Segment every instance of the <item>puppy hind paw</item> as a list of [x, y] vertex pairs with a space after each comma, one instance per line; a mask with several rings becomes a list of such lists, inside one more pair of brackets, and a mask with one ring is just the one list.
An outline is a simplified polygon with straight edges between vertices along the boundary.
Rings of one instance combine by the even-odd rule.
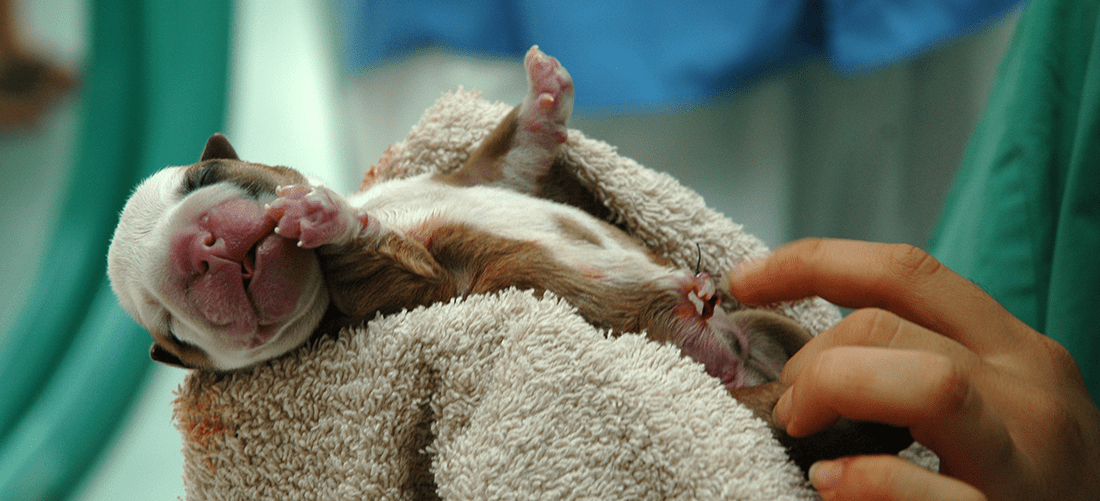
[[529, 86], [529, 92], [520, 108], [519, 121], [522, 127], [533, 134], [541, 142], [556, 144], [564, 143], [567, 137], [567, 123], [572, 111], [574, 91], [571, 76], [556, 59], [543, 53], [537, 46], [533, 46], [526, 55], [525, 62]]

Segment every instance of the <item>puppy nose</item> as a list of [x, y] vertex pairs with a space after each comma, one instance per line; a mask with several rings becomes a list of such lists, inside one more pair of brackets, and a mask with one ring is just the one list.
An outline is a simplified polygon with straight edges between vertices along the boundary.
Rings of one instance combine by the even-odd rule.
[[233, 199], [209, 208], [192, 222], [179, 229], [172, 241], [171, 254], [177, 273], [184, 277], [213, 273], [228, 273], [235, 270], [247, 279], [252, 275], [255, 258], [256, 246], [260, 240], [270, 233], [276, 222], [267, 218], [263, 207], [255, 201]]
[[209, 231], [199, 231], [182, 240], [176, 249], [178, 262], [181, 266], [184, 273], [189, 274], [206, 274], [212, 266], [216, 266], [218, 262], [225, 261], [225, 242]]
[[208, 271], [213, 260], [224, 254], [224, 242], [208, 232], [203, 232], [196, 235], [192, 242], [189, 254], [192, 270], [200, 274], [204, 274]]
[[230, 237], [224, 238], [209, 231], [197, 231], [182, 250], [183, 254], [180, 258], [185, 269], [185, 274], [192, 275], [203, 275], [216, 270], [223, 270], [227, 272], [239, 272], [244, 279], [250, 279], [254, 273], [255, 257], [247, 241]]

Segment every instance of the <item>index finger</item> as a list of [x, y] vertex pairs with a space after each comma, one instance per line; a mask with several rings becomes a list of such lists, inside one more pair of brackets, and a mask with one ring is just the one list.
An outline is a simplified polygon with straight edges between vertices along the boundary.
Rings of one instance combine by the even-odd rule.
[[884, 244], [844, 240], [804, 239], [780, 248], [766, 259], [735, 270], [730, 275], [730, 290], [739, 301], [750, 304], [764, 304], [799, 299], [816, 295], [841, 306], [852, 308], [874, 307], [890, 311], [907, 320], [954, 339], [980, 354], [1015, 346], [1020, 332], [1020, 322], [977, 286], [952, 271], [921, 249], [905, 244]]

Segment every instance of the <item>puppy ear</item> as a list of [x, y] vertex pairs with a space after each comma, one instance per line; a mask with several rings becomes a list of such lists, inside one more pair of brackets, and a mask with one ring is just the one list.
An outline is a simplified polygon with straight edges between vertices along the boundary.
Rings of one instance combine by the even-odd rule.
[[240, 160], [237, 154], [225, 136], [219, 133], [214, 133], [208, 140], [201, 156], [200, 161], [219, 159]]
[[[733, 322], [752, 338], [757, 336], [769, 339], [779, 346], [786, 358], [792, 357], [804, 345], [812, 339], [811, 335], [797, 323], [787, 317], [769, 311], [756, 309], [742, 309], [734, 312], [729, 315]], [[780, 369], [787, 360], [781, 360]]]
[[153, 343], [150, 349], [150, 358], [155, 361], [176, 367], [186, 369], [193, 369], [194, 367], [184, 362], [174, 354], [168, 351], [156, 343]]
[[[751, 368], [767, 379], [773, 381], [778, 380], [787, 361], [805, 344], [811, 339], [810, 334], [794, 321], [776, 313], [754, 309], [746, 309], [733, 312], [729, 316], [733, 323], [748, 337], [751, 353], [743, 360], [747, 368]], [[730, 339], [731, 345], [736, 347], [735, 340]]]

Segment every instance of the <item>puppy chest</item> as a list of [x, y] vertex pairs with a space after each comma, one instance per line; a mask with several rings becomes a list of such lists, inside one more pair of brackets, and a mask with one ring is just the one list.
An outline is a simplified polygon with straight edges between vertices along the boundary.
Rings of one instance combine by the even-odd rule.
[[617, 228], [576, 208], [502, 189], [486, 187], [458, 188], [429, 183], [405, 182], [390, 185], [362, 201], [361, 209], [382, 223], [428, 245], [444, 266], [456, 270], [458, 275], [469, 276], [478, 272], [526, 277], [556, 269], [555, 276], [562, 276], [566, 270], [586, 280], [637, 281], [669, 275], [669, 269], [654, 262], [648, 250]]

